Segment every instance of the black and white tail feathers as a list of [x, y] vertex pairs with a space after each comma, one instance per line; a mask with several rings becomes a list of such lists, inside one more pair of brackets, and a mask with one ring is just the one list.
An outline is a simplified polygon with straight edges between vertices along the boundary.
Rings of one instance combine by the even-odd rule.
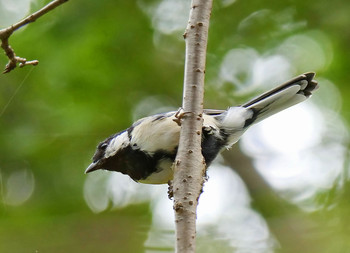
[[[294, 105], [306, 100], [311, 96], [313, 91], [317, 89], [318, 85], [317, 81], [313, 80], [315, 73], [309, 72], [298, 76], [277, 87], [254, 98], [240, 106], [231, 107], [226, 110], [213, 110], [209, 109], [204, 111], [205, 115], [213, 116], [217, 121], [218, 127], [228, 134], [227, 143], [227, 147], [229, 147], [236, 142], [247, 129], [254, 124], [259, 122], [268, 117]], [[206, 120], [204, 120], [204, 124], [206, 124]]]
[[309, 72], [298, 76], [283, 84], [271, 90], [264, 93], [242, 105], [242, 107], [253, 110], [254, 115], [252, 117], [256, 119], [251, 123], [256, 123], [264, 119], [285, 109], [304, 101], [309, 98], [313, 94], [311, 93], [319, 87], [317, 81], [313, 80], [315, 73]]
[[311, 72], [307, 72], [292, 79], [264, 93], [237, 107], [231, 107], [227, 110], [204, 109], [204, 113], [208, 115], [217, 116], [220, 121], [225, 121], [228, 115], [230, 110], [234, 110], [233, 115], [237, 115], [238, 108], [247, 109], [246, 121], [244, 126], [247, 127], [254, 123], [257, 123], [264, 119], [285, 109], [304, 101], [310, 97], [315, 90], [319, 87], [317, 81], [313, 80], [315, 73]]

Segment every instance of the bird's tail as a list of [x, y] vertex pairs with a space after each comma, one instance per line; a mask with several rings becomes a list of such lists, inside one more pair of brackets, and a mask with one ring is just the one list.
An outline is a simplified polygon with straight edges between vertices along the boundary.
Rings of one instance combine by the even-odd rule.
[[305, 100], [311, 96], [313, 91], [315, 91], [318, 87], [317, 81], [313, 80], [315, 73], [309, 72], [298, 76], [283, 84], [271, 90], [264, 93], [240, 106], [247, 109], [251, 109], [253, 112], [251, 119], [246, 122], [246, 127], [254, 123], [254, 124], [266, 118], [287, 108], [297, 104]]

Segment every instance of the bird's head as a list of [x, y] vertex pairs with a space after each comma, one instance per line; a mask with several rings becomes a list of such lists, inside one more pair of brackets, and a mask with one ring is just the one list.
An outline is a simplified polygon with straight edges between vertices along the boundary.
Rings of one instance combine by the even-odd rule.
[[116, 134], [109, 137], [100, 143], [99, 144], [92, 159], [93, 161], [84, 172], [87, 173], [101, 169], [113, 171], [118, 171], [118, 168], [120, 168], [123, 162], [123, 158], [120, 154], [130, 143], [127, 130]]

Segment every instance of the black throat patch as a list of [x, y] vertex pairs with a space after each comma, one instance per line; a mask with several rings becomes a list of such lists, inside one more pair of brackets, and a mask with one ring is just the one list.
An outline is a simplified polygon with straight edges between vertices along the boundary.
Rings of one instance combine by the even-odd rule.
[[106, 170], [120, 172], [129, 175], [134, 181], [145, 180], [149, 176], [154, 173], [160, 170], [159, 165], [159, 161], [166, 159], [173, 161], [175, 158], [176, 153], [170, 154], [162, 150], [158, 151], [153, 154], [148, 154], [141, 150], [131, 146], [127, 146], [119, 151], [114, 155], [106, 159], [102, 167]]

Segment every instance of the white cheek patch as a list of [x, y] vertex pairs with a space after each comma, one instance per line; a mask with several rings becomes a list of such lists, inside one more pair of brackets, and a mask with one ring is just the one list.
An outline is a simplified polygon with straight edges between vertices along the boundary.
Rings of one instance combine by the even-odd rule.
[[117, 136], [112, 139], [108, 145], [105, 152], [105, 158], [107, 158], [116, 154], [117, 151], [121, 149], [127, 147], [125, 146], [129, 145], [129, 139], [127, 131], [124, 131], [124, 132]]

